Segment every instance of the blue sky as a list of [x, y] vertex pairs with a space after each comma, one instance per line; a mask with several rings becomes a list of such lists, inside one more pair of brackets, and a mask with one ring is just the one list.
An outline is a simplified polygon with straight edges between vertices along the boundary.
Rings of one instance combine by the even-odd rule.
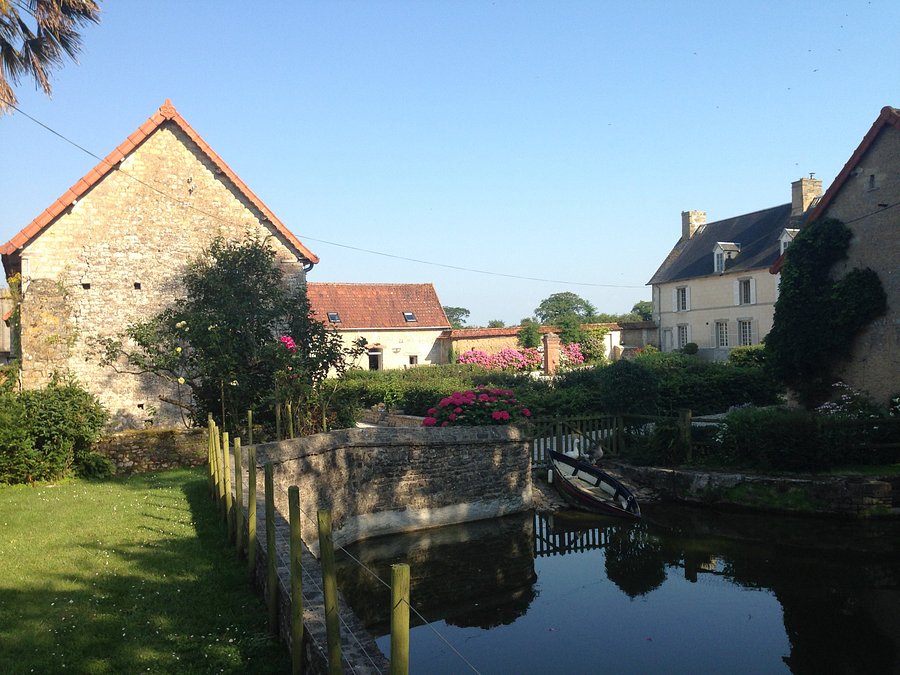
[[[900, 2], [510, 2], [216, 2], [210, 1], [104, 2], [101, 25], [86, 29], [82, 58], [56, 72], [51, 100], [23, 81], [17, 89], [20, 109], [97, 155], [105, 156], [168, 99], [211, 146], [321, 260], [310, 281], [434, 283], [443, 304], [467, 307], [474, 326], [497, 318], [515, 324], [553, 292], [574, 291], [605, 312], [624, 312], [651, 294], [646, 282], [680, 236], [680, 211], [706, 209], [710, 222], [790, 201], [790, 182], [813, 172], [828, 186], [885, 105], [900, 106]], [[96, 164], [96, 160], [17, 113], [0, 118], [0, 242], [9, 239]], [[447, 266], [430, 265], [356, 251], [347, 245]]]

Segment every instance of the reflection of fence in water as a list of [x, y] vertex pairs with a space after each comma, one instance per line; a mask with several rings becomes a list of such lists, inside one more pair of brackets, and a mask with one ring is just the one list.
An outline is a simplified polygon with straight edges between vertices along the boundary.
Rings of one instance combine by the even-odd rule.
[[564, 520], [551, 514], [542, 514], [535, 512], [534, 517], [535, 551], [535, 557], [545, 557], [604, 548], [609, 542], [608, 528], [600, 526], [588, 527], [583, 523]]

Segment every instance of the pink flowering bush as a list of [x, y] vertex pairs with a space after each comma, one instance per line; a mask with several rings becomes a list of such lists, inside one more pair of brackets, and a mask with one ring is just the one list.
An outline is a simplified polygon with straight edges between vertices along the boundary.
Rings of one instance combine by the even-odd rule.
[[487, 369], [498, 370], [509, 370], [528, 371], [537, 369], [542, 366], [543, 357], [537, 349], [527, 348], [520, 350], [509, 348], [505, 348], [497, 354], [488, 354], [480, 350], [473, 349], [459, 355], [457, 359], [459, 363], [479, 365]]
[[580, 343], [561, 344], [560, 348], [560, 361], [562, 366], [567, 367], [571, 367], [583, 364], [585, 360]]
[[282, 335], [279, 340], [289, 352], [293, 353], [296, 352], [296, 346], [295, 342], [291, 336], [287, 335]]
[[499, 425], [525, 421], [531, 416], [530, 410], [520, 404], [511, 390], [493, 389], [480, 387], [475, 390], [454, 393], [441, 399], [436, 406], [429, 409], [428, 414], [423, 421], [423, 426], [431, 427]]

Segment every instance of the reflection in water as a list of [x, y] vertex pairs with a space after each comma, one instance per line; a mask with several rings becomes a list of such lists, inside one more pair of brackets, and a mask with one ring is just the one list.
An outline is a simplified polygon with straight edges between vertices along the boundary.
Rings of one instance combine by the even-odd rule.
[[[640, 523], [581, 514], [527, 515], [358, 542], [349, 551], [384, 579], [389, 579], [392, 562], [410, 563], [412, 604], [432, 622], [444, 620], [443, 632], [459, 630], [459, 646], [483, 672], [599, 672], [585, 664], [617, 662], [616, 672], [705, 672], [900, 673], [900, 524], [892, 522], [849, 523], [713, 512], [659, 505]], [[345, 556], [339, 555], [341, 590], [376, 637], [387, 634], [389, 623], [389, 590]], [[413, 632], [413, 658], [423, 659], [420, 672], [459, 672], [459, 662], [442, 665], [447, 652], [417, 641]]]

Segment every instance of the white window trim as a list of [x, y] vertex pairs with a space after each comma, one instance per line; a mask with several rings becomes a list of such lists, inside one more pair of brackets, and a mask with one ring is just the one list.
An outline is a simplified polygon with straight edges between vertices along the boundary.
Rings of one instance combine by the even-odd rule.
[[[745, 277], [737, 279], [733, 282], [733, 303], [735, 306], [748, 305], [757, 305], [756, 280], [754, 277]], [[749, 303], [743, 302], [743, 296], [741, 290], [742, 282], [749, 282]]]
[[[754, 339], [754, 332], [753, 319], [748, 317], [746, 318], [737, 318], [737, 346], [749, 346], [755, 344]], [[745, 323], [749, 325], [749, 341], [745, 343], [743, 341], [743, 334], [742, 327]]]
[[[690, 311], [691, 307], [690, 296], [690, 286], [679, 286], [672, 289], [672, 311], [677, 313], [678, 312]], [[684, 300], [685, 298], [684, 308], [682, 309], [679, 302], [679, 291], [684, 290]]]
[[[728, 348], [731, 346], [729, 332], [729, 321], [722, 319], [715, 321], [713, 325], [713, 346], [716, 348]], [[722, 339], [724, 336], [724, 345]]]

